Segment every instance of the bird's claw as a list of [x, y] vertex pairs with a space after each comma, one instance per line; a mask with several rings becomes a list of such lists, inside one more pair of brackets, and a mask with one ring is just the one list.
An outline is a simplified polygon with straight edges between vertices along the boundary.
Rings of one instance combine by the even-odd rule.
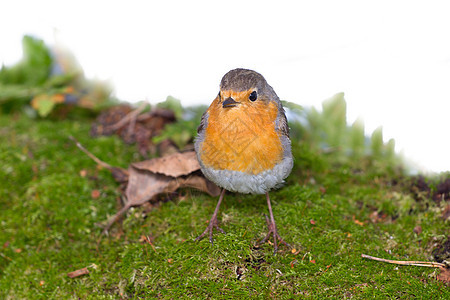
[[209, 240], [213, 246], [213, 230], [214, 228], [218, 231], [224, 234], [225, 234], [225, 231], [218, 226], [218, 222], [217, 219], [210, 220], [210, 221], [208, 225], [202, 234], [198, 236], [195, 240], [195, 241], [199, 241], [200, 240], [207, 234], [209, 234]]
[[265, 215], [266, 222], [268, 227], [268, 232], [266, 236], [259, 242], [256, 244], [259, 245], [264, 244], [270, 237], [272, 234], [274, 241], [274, 253], [275, 255], [278, 249], [278, 245], [277, 240], [289, 248], [291, 248], [291, 246], [281, 238], [277, 231], [276, 225], [270, 221], [267, 215]]

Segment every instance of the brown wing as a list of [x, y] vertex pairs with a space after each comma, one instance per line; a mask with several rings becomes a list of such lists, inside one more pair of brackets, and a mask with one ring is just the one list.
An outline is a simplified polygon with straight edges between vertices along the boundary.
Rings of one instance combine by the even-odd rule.
[[280, 103], [279, 110], [279, 112], [277, 118], [276, 127], [277, 125], [277, 130], [281, 132], [284, 135], [288, 137], [289, 137], [289, 128], [287, 120], [284, 109]]
[[208, 119], [208, 115], [207, 111], [205, 111], [202, 116], [201, 119], [200, 124], [197, 129], [197, 133], [199, 133], [205, 130], [205, 129], [207, 125]]

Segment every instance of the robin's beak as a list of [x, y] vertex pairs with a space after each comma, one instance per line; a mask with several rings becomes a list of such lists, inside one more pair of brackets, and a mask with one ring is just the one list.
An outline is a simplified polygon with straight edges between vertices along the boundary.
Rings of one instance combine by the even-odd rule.
[[227, 108], [232, 107], [238, 106], [236, 105], [240, 103], [238, 102], [236, 102], [233, 98], [229, 97], [227, 99], [226, 98], [222, 104], [223, 108]]

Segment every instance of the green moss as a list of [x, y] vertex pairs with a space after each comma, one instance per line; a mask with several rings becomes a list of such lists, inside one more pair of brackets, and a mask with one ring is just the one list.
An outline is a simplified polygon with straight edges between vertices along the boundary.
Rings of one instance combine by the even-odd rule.
[[[124, 145], [117, 137], [89, 138], [89, 120], [67, 121], [33, 120], [19, 116], [0, 116], [0, 254], [0, 298], [148, 298], [152, 297], [173, 298], [303, 298], [344, 297], [367, 298], [450, 298], [450, 290], [431, 276], [435, 270], [426, 268], [397, 266], [361, 259], [361, 253], [392, 259], [431, 260], [432, 244], [448, 231], [448, 225], [440, 217], [442, 208], [430, 200], [425, 208], [416, 202], [402, 188], [391, 184], [394, 174], [370, 164], [355, 165], [294, 140], [295, 167], [285, 187], [271, 193], [272, 204], [280, 235], [296, 249], [295, 254], [283, 247], [275, 257], [269, 243], [255, 249], [254, 244], [264, 236], [266, 229], [264, 218], [267, 209], [264, 196], [227, 193], [219, 215], [227, 234], [214, 234], [214, 246], [206, 238], [198, 243], [192, 240], [204, 230], [218, 200], [191, 189], [178, 191], [181, 198], [158, 204], [146, 213], [142, 207], [130, 210], [122, 224], [113, 225], [110, 236], [102, 236], [99, 224], [116, 212], [120, 191], [108, 171], [100, 169], [68, 140], [71, 134], [101, 159], [113, 165], [125, 167], [131, 162], [140, 160], [135, 146]], [[74, 279], [68, 278], [67, 273], [87, 266], [91, 273]], [[152, 238], [152, 245], [142, 241], [142, 234]], [[94, 199], [91, 195], [92, 190], [100, 190], [100, 197]], [[355, 148], [362, 146], [360, 136], [354, 139]], [[423, 232], [417, 235], [413, 230], [418, 224]], [[379, 220], [372, 221], [374, 212], [378, 213]], [[84, 169], [86, 176], [79, 174]]]

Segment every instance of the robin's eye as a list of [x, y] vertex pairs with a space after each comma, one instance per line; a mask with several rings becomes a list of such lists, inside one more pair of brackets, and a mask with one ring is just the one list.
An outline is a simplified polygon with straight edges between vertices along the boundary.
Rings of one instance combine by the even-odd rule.
[[257, 93], [258, 92], [254, 91], [249, 95], [249, 100], [252, 101], [258, 100], [257, 99]]

